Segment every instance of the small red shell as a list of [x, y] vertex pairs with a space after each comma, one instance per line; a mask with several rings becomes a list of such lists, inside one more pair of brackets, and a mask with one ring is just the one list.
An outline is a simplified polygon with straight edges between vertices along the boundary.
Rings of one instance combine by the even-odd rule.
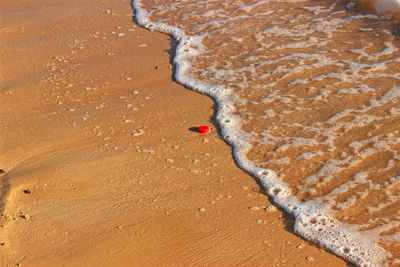
[[203, 134], [211, 132], [210, 131], [210, 127], [208, 126], [203, 125], [198, 127], [198, 132]]

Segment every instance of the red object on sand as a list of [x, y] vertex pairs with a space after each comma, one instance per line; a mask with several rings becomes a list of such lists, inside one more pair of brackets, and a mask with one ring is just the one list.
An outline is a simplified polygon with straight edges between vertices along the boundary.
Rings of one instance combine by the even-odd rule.
[[198, 127], [198, 132], [203, 134], [211, 132], [210, 131], [210, 127], [203, 125]]

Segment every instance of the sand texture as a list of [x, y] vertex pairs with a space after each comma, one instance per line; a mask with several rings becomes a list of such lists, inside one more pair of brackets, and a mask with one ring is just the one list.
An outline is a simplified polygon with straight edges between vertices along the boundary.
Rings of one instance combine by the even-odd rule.
[[132, 23], [132, 11], [129, 1], [101, 0], [74, 0], [68, 1], [52, 0], [24, 1], [2, 0], [0, 6], [1, 13], [0, 140], [0, 168], [6, 172], [1, 175], [0, 266], [291, 266], [347, 266], [342, 260], [292, 234], [292, 219], [273, 207], [256, 182], [233, 163], [230, 147], [221, 140], [214, 126], [212, 132], [205, 137], [189, 129], [202, 123], [212, 125], [213, 103], [210, 98], [190, 91], [173, 81], [170, 60], [172, 41], [169, 36], [147, 31]]

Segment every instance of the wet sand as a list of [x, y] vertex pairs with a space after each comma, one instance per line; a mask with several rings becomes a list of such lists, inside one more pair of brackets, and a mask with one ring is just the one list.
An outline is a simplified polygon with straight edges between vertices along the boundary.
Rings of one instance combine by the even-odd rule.
[[132, 12], [129, 1], [51, 1], [47, 0], [14, 2], [6, 0], [0, 4], [1, 18], [0, 136], [0, 168], [6, 172], [1, 175], [1, 191], [0, 266], [178, 266], [234, 266], [347, 266], [342, 260], [292, 234], [290, 218], [272, 206], [258, 184], [247, 174], [237, 168], [232, 159], [230, 147], [222, 141], [214, 127], [212, 133], [206, 136], [200, 136], [189, 128], [202, 124], [212, 124], [213, 102], [207, 97], [188, 90], [172, 81], [170, 59], [172, 41], [169, 36], [147, 31], [132, 23]]

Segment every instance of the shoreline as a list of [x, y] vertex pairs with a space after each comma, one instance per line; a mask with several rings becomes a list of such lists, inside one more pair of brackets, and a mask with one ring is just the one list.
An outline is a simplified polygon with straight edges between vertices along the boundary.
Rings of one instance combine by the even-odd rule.
[[[188, 70], [193, 68], [190, 62], [191, 57], [195, 57], [202, 54], [196, 47], [202, 47], [202, 37], [197, 35], [188, 35], [180, 28], [164, 22], [152, 21], [147, 10], [143, 6], [142, 0], [132, 0], [132, 7], [136, 15], [135, 19], [137, 24], [152, 31], [154, 30], [171, 36], [177, 44], [173, 61], [175, 70], [173, 76], [175, 81], [194, 91], [202, 93], [214, 100], [216, 107], [214, 118], [219, 129], [220, 136], [232, 149], [232, 156], [237, 166], [256, 180], [259, 185], [277, 207], [290, 216], [294, 217], [293, 221], [292, 232], [311, 242], [322, 247], [352, 264], [368, 264], [381, 265], [389, 256], [386, 251], [360, 233], [347, 228], [344, 224], [330, 215], [314, 210], [313, 204], [299, 201], [291, 195], [291, 191], [272, 169], [256, 167], [247, 157], [251, 143], [244, 137], [247, 133], [241, 130], [241, 122], [237, 117], [233, 99], [234, 94], [230, 88], [226, 88], [217, 84], [208, 84], [191, 76]], [[321, 224], [307, 224], [300, 222], [313, 217], [324, 222], [329, 221], [335, 226], [321, 230]], [[348, 246], [351, 242], [352, 252], [343, 251], [343, 246]], [[369, 255], [364, 257], [359, 255]]]
[[[322, 264], [329, 266], [347, 266], [342, 260], [290, 233], [290, 217], [273, 208], [254, 180], [235, 165], [229, 148], [215, 131], [202, 138], [188, 128], [209, 122], [214, 109], [212, 100], [172, 82], [168, 54], [170, 39], [166, 35], [147, 31], [133, 24], [128, 1], [106, 1], [99, 4], [94, 1], [78, 1], [52, 6], [50, 1], [30, 2], [30, 9], [7, 1], [1, 11], [17, 17], [3, 22], [2, 34], [5, 74], [2, 80], [1, 100], [3, 121], [0, 164], [7, 173], [0, 178], [11, 182], [2, 219], [0, 256], [5, 266], [16, 264], [42, 266], [58, 264], [83, 266], [96, 265], [148, 266], [197, 265], [229, 266], [235, 265], [276, 266], [311, 266]], [[41, 13], [48, 14], [49, 18], [40, 18]], [[22, 51], [32, 51], [28, 56]]]

